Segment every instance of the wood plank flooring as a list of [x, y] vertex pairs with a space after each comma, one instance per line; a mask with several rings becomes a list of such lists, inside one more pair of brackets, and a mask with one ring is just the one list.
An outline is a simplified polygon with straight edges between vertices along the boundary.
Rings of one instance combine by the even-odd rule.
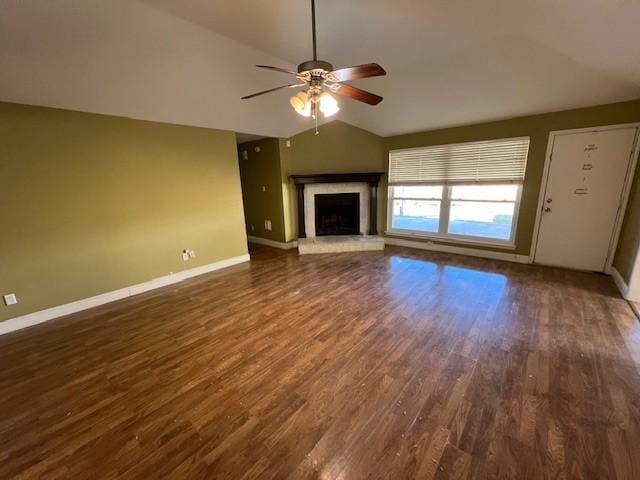
[[252, 263], [207, 275], [0, 338], [0, 478], [141, 479], [169, 478], [187, 479], [640, 479], [640, 325], [607, 276], [389, 247], [383, 252], [305, 256], [252, 246]]

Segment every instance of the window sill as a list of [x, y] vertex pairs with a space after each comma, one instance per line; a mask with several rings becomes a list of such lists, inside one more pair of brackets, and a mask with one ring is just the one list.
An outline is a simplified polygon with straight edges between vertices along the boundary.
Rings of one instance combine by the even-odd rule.
[[489, 247], [499, 248], [507, 250], [514, 250], [516, 247], [515, 243], [507, 241], [495, 241], [483, 239], [476, 240], [467, 237], [447, 236], [442, 236], [435, 234], [430, 234], [422, 232], [418, 232], [402, 230], [392, 230], [385, 230], [385, 235], [415, 239], [430, 240], [436, 242], [465, 245]]

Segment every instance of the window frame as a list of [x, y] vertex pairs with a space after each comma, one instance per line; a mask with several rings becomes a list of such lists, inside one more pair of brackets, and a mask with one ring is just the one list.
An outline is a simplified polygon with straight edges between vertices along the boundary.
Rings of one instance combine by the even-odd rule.
[[[439, 185], [442, 189], [438, 232], [428, 232], [415, 230], [395, 228], [392, 227], [393, 217], [393, 201], [397, 199], [414, 200], [430, 200], [426, 198], [393, 197], [393, 187], [415, 186], [417, 185], [389, 185], [387, 191], [387, 228], [385, 233], [393, 235], [404, 236], [457, 243], [493, 246], [499, 246], [504, 248], [515, 249], [515, 243], [520, 210], [523, 182], [495, 183], [460, 183]], [[505, 240], [496, 238], [448, 233], [450, 218], [450, 209], [452, 201], [469, 202], [514, 203], [514, 212], [509, 239]], [[453, 187], [460, 186], [501, 185], [517, 185], [515, 201], [505, 200], [475, 200], [471, 199], [459, 200], [451, 200], [451, 191]]]

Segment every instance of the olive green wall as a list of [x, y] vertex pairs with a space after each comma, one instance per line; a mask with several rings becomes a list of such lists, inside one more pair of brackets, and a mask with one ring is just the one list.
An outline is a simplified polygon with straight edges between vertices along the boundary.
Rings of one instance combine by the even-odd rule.
[[[529, 256], [530, 251], [540, 186], [549, 135], [550, 131], [635, 122], [640, 121], [640, 100], [620, 103], [516, 118], [473, 125], [382, 138], [372, 133], [340, 121], [335, 121], [321, 126], [319, 135], [312, 129], [290, 138], [290, 147], [286, 146], [286, 139], [279, 139], [282, 204], [282, 213], [284, 220], [284, 237], [277, 241], [291, 241], [297, 238], [297, 205], [295, 188], [288, 177], [292, 174], [338, 173], [388, 170], [388, 151], [392, 149], [523, 136], [529, 136], [531, 140], [516, 236], [516, 246], [514, 250], [488, 246], [474, 246], [474, 248], [509, 252]], [[616, 265], [620, 265], [621, 273], [626, 272], [625, 260], [631, 257], [625, 250], [636, 250], [640, 239], [631, 225], [637, 217], [640, 225], [640, 192], [637, 207], [631, 202], [620, 242], [620, 254], [616, 258]], [[381, 184], [378, 217], [379, 230], [382, 235], [386, 227], [386, 174]], [[279, 207], [269, 199], [269, 211], [279, 211]], [[633, 189], [640, 189], [640, 185], [636, 182]], [[258, 208], [259, 202], [250, 202]], [[445, 241], [435, 243], [454, 244]], [[412, 240], [421, 241], [412, 236]]]
[[[385, 142], [389, 150], [421, 146], [526, 136], [530, 136], [530, 147], [517, 229], [515, 254], [529, 255], [531, 246], [538, 199], [549, 135], [551, 131], [636, 122], [640, 121], [640, 100], [626, 102], [524, 117], [446, 129], [388, 137]], [[630, 232], [626, 231], [620, 244], [628, 245]], [[629, 214], [633, 216], [640, 215], [640, 209], [636, 208]], [[500, 251], [500, 248], [474, 247]]]
[[[246, 229], [248, 235], [254, 236], [281, 242], [285, 242], [285, 234], [280, 159], [280, 147], [279, 140], [274, 137], [261, 140], [243, 143], [238, 146]], [[265, 229], [264, 220], [271, 220], [272, 228], [271, 232]], [[244, 159], [242, 151], [247, 151], [248, 159]], [[256, 152], [256, 146], [260, 151]]]
[[[296, 189], [288, 177], [293, 174], [332, 173], [370, 172], [374, 171], [385, 172], [387, 168], [387, 154], [383, 138], [374, 134], [341, 121], [334, 121], [319, 127], [320, 134], [316, 136], [314, 128], [290, 138], [290, 147], [286, 147], [286, 140], [281, 140], [281, 152], [283, 195], [285, 217], [286, 239], [290, 241], [297, 238], [297, 212]], [[385, 216], [386, 194], [386, 174], [382, 181], [380, 191], [382, 197], [379, 202], [378, 217], [379, 227]]]
[[[0, 294], [16, 293], [19, 303], [9, 307], [0, 304], [0, 321], [13, 317], [125, 287], [175, 272], [247, 253], [237, 153], [234, 133], [0, 102], [0, 217], [3, 221], [0, 237]], [[264, 209], [246, 221], [257, 229], [249, 233], [278, 241], [289, 241], [297, 238], [295, 189], [288, 177], [292, 174], [387, 171], [388, 149], [529, 135], [531, 143], [516, 241], [516, 253], [528, 255], [549, 131], [640, 121], [640, 100], [419, 133], [384, 138], [337, 120], [320, 127], [320, 136], [310, 130], [290, 138], [290, 148], [284, 139], [264, 139], [241, 147], [261, 146], [261, 156], [251, 149], [246, 165], [240, 160], [245, 188], [245, 201]], [[640, 243], [640, 169], [635, 179], [614, 264], [627, 281]], [[381, 188], [379, 223], [381, 233], [386, 225], [386, 175]], [[183, 263], [180, 254], [185, 247], [195, 250], [197, 258]], [[264, 217], [272, 219], [272, 232], [264, 231]]]
[[630, 194], [618, 244], [613, 264], [616, 269], [621, 275], [628, 285], [631, 280], [632, 272], [640, 246], [640, 165], [637, 166]]
[[[0, 305], [0, 321], [6, 319], [136, 284], [161, 276], [247, 253], [237, 156], [234, 133], [45, 108], [0, 103], [0, 216], [2, 223], [0, 238], [0, 294], [16, 293], [19, 303], [9, 307]], [[180, 256], [183, 248], [195, 249], [197, 257], [185, 263]]]

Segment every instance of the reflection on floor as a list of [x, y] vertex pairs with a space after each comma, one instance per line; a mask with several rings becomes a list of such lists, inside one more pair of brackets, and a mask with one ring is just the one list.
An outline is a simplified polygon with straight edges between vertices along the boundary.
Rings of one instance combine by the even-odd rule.
[[296, 252], [254, 247], [251, 265], [237, 266], [0, 338], [0, 478], [123, 478], [336, 479], [526, 478], [640, 479], [640, 323], [606, 276], [392, 247], [376, 252], [299, 256]]

